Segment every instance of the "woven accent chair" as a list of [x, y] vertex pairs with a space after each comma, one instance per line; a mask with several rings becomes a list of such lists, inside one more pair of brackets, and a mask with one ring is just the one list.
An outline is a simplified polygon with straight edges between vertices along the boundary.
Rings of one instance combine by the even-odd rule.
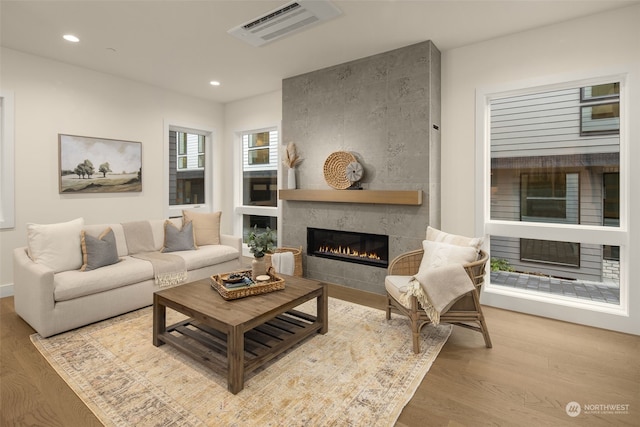
[[[410, 296], [407, 305], [402, 304], [399, 300], [400, 293], [395, 286], [389, 282], [389, 276], [406, 276], [406, 281], [418, 272], [425, 251], [421, 249], [402, 254], [392, 260], [388, 268], [388, 275], [385, 283], [387, 298], [386, 319], [390, 320], [392, 312], [404, 315], [409, 317], [412, 333], [414, 353], [420, 353], [419, 336], [422, 327], [431, 322], [415, 296]], [[492, 344], [479, 300], [480, 291], [483, 284], [488, 254], [481, 250], [476, 261], [464, 265], [465, 270], [475, 285], [475, 289], [463, 295], [452, 305], [450, 309], [440, 315], [440, 322], [452, 324], [474, 330], [482, 333], [487, 348], [491, 348]]]

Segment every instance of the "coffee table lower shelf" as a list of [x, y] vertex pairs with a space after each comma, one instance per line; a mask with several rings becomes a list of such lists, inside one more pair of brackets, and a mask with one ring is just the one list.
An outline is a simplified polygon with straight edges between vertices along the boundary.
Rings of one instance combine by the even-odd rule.
[[[244, 333], [244, 345], [243, 370], [245, 375], [312, 335], [319, 332], [323, 327], [322, 323], [318, 322], [316, 317], [296, 310], [290, 310]], [[215, 372], [224, 376], [228, 374], [229, 367], [227, 335], [203, 323], [191, 318], [166, 327], [166, 331], [158, 336], [158, 340], [174, 347], [207, 366]]]

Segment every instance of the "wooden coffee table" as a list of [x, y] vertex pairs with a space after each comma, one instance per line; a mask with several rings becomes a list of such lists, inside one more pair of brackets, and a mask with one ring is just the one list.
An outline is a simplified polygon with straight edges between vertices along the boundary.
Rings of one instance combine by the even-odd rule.
[[[221, 375], [227, 375], [229, 391], [235, 394], [243, 389], [245, 375], [315, 333], [325, 334], [328, 330], [328, 299], [326, 285], [320, 282], [291, 276], [282, 276], [285, 280], [285, 289], [234, 300], [224, 300], [216, 290], [211, 287], [211, 279], [205, 279], [155, 292], [153, 304], [153, 345], [158, 346], [167, 343], [199, 361]], [[166, 310], [167, 306], [191, 318], [170, 326], [166, 326]], [[317, 316], [312, 316], [294, 309], [299, 305], [315, 298], [317, 302]]]

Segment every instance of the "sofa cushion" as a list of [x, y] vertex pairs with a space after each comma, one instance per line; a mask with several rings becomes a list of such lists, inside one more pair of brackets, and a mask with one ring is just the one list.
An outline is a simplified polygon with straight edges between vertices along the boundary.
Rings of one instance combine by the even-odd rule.
[[191, 221], [184, 222], [181, 228], [176, 227], [172, 222], [167, 220], [164, 225], [165, 233], [164, 243], [163, 245], [162, 252], [170, 252], [192, 250], [197, 249], [194, 236], [193, 225]]
[[63, 271], [79, 269], [82, 264], [82, 256], [80, 243], [81, 233], [84, 223], [84, 218], [79, 218], [74, 220], [62, 223], [50, 224], [35, 224], [31, 223], [27, 224], [28, 251], [29, 255], [34, 262], [45, 265], [57, 273]]
[[385, 288], [390, 295], [397, 301], [400, 302], [404, 305], [406, 298], [401, 297], [407, 292], [409, 283], [413, 277], [413, 276], [390, 275], [385, 277]]
[[103, 267], [98, 269], [84, 272], [77, 270], [67, 271], [59, 273], [54, 276], [54, 299], [59, 302], [97, 293], [141, 282], [147, 280], [153, 280], [154, 276], [152, 265], [146, 261], [129, 257], [124, 257], [121, 262]]
[[81, 233], [81, 245], [83, 257], [83, 264], [80, 271], [89, 271], [112, 264], [117, 263], [119, 260], [114, 232], [111, 228], [106, 228], [100, 236], [94, 237], [89, 234], [84, 230]]
[[174, 252], [174, 254], [184, 258], [186, 266], [189, 271], [232, 260], [237, 259], [239, 255], [238, 250], [232, 247], [223, 245], [206, 245], [198, 248], [198, 250]]
[[220, 244], [220, 227], [221, 213], [220, 211], [212, 213], [202, 213], [184, 210], [182, 210], [184, 221], [192, 221], [194, 229], [196, 244], [199, 246]]

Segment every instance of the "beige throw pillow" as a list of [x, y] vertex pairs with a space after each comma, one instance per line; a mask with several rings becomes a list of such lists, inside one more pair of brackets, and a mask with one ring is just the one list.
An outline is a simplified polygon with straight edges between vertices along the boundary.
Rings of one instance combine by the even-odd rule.
[[220, 211], [213, 213], [202, 213], [184, 210], [183, 211], [183, 222], [192, 222], [197, 246], [220, 244], [220, 225], [221, 213]]

